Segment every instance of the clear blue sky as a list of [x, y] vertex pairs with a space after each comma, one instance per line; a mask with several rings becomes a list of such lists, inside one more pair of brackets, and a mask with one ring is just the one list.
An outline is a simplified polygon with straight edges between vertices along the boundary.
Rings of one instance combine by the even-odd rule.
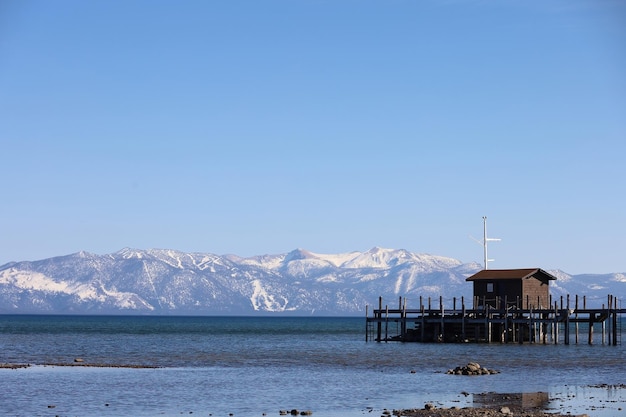
[[602, 0], [509, 1], [362, 0], [170, 1], [63, 1], [4, 0], [0, 2], [0, 192], [0, 262], [40, 259], [85, 250], [103, 255], [124, 248], [163, 248], [244, 256], [283, 253], [299, 247], [320, 253], [363, 251], [378, 246], [453, 257], [464, 262], [482, 262], [482, 248], [468, 237], [482, 238], [482, 216], [487, 216], [489, 234], [504, 240], [490, 245], [491, 268], [541, 267], [575, 273], [626, 272], [626, 2]]

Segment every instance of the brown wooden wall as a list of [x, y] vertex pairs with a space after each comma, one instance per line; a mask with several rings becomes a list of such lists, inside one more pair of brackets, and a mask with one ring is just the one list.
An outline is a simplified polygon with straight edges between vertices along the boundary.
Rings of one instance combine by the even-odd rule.
[[[516, 302], [518, 296], [521, 297], [522, 293], [522, 286], [521, 281], [508, 279], [502, 280], [493, 279], [495, 280], [480, 280], [474, 281], [474, 296], [478, 298], [477, 302], [479, 306], [487, 304], [494, 308], [499, 308], [504, 302], [506, 297], [507, 304], [510, 306]], [[488, 287], [489, 283], [493, 286], [492, 291], [488, 291]]]
[[[489, 280], [477, 280], [473, 282], [474, 286], [474, 296], [477, 297], [477, 305], [480, 306], [487, 304], [494, 308], [500, 308], [506, 299], [508, 306], [516, 305], [520, 308], [539, 308], [539, 305], [544, 308], [549, 308], [549, 288], [548, 284], [534, 278], [519, 280], [515, 279]], [[488, 283], [493, 284], [493, 291], [488, 291]], [[518, 300], [520, 305], [517, 305]]]
[[547, 282], [543, 282], [537, 279], [531, 278], [522, 280], [523, 294], [524, 294], [523, 303], [523, 308], [550, 308], [549, 291], [549, 286]]

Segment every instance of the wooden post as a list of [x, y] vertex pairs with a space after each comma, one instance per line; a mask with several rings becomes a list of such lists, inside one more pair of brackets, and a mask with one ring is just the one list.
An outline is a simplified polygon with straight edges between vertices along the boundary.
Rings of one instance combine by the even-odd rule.
[[503, 335], [504, 339], [504, 343], [508, 343], [509, 336], [508, 331], [508, 317], [507, 304], [508, 300], [506, 294], [504, 297], [504, 307], [503, 311], [504, 317], [504, 330]]
[[406, 338], [407, 323], [406, 306], [406, 296], [403, 301], [402, 314], [402, 330], [401, 328], [402, 333], [402, 337], [403, 339]]
[[609, 325], [611, 328], [610, 332], [612, 336], [611, 337], [611, 341], [609, 342], [611, 345], [615, 345], [614, 342], [616, 340], [617, 336], [615, 329], [612, 324], [613, 320], [613, 318], [616, 314], [616, 312], [614, 308], [613, 307], [615, 298], [617, 298], [613, 295], [611, 295], [610, 302], [611, 302], [609, 307], [610, 309], [609, 321]]
[[517, 337], [519, 330], [517, 323], [516, 325], [516, 320], [518, 316], [519, 302], [519, 296], [517, 296], [515, 302], [515, 304], [511, 306], [511, 340], [514, 344], [517, 340]]
[[368, 342], [368, 329], [369, 331], [368, 324], [368, 306], [366, 303], [366, 326], [365, 337], [365, 341]]
[[386, 305], [385, 320], [385, 341], [387, 344], [388, 340], [388, 326], [389, 310], [388, 305]]
[[490, 318], [490, 305], [486, 304], [485, 307], [485, 315], [486, 327], [487, 339], [487, 343], [491, 343], [492, 335], [492, 326]]
[[533, 317], [533, 308], [531, 305], [528, 310], [529, 311], [529, 315], [528, 316], [530, 320], [530, 324], [528, 330], [528, 342], [531, 343], [535, 343], [537, 339], [537, 336], [535, 326], [535, 321]]
[[579, 302], [578, 295], [576, 295], [575, 300], [575, 317], [574, 315], [575, 321], [575, 343], [578, 344], [579, 342], [579, 324], [577, 318], [578, 320], [578, 310]]
[[567, 345], [571, 344], [570, 343], [569, 338], [570, 340], [570, 322], [569, 324], [570, 316], [570, 296], [571, 295], [567, 294], [566, 308], [565, 325], [564, 343]]
[[420, 300], [421, 320], [420, 332], [421, 334], [421, 342], [424, 342], [425, 334], [425, 317], [424, 306], [421, 301], [421, 297]]
[[535, 329], [536, 327], [535, 336], [535, 343], [541, 343], [542, 341], [542, 331], [541, 314], [537, 312], [541, 310], [537, 310], [534, 315]]
[[[604, 345], [605, 343], [605, 335], [606, 325], [605, 327], [606, 320], [602, 320], [601, 323], [601, 344]], [[602, 306], [602, 310], [605, 310], [605, 305], [603, 302]], [[602, 315], [602, 313], [599, 314]]]
[[[561, 308], [559, 312], [559, 318], [563, 313], [563, 296], [561, 296]], [[564, 330], [563, 341], [566, 345], [565, 341], [565, 337], [567, 336], [567, 330]], [[556, 325], [557, 331], [557, 333], [560, 326], [561, 320], [559, 320]], [[567, 315], [569, 314], [565, 314], [564, 321], [563, 320], [564, 326], [566, 322], [567, 324]]]
[[608, 345], [611, 346], [611, 308], [613, 305], [613, 300], [611, 299], [611, 295], [610, 293], [607, 297], [607, 301], [606, 320], [608, 321], [609, 325], [608, 330], [607, 328], [606, 334], [608, 338]]
[[377, 340], [379, 343], [382, 339], [382, 320], [381, 322], [382, 316], [382, 295], [381, 297], [380, 295], [379, 300], [378, 314], [374, 314], [376, 315], [374, 316], [378, 318], [377, 323]]
[[[589, 318], [588, 339], [588, 344], [593, 344], [593, 324], [595, 316], [595, 313], [589, 313]], [[586, 296], [583, 296], [583, 310], [586, 310]]]
[[559, 336], [559, 320], [558, 322], [559, 317], [557, 305], [557, 303], [555, 300], [554, 305], [554, 344], [558, 344]]
[[617, 306], [618, 308], [617, 301], [617, 297], [613, 297], [614, 299], [614, 308], [612, 320], [613, 322], [613, 346], [617, 346]]
[[547, 325], [545, 321], [547, 318], [546, 313], [542, 312], [546, 310], [541, 309], [540, 311], [542, 311], [540, 319], [540, 330], [542, 342], [543, 344], [547, 344]]
[[442, 342], [445, 340], [445, 329], [444, 312], [443, 297], [441, 296], [439, 297], [440, 311], [440, 324], [441, 322], [440, 329], [440, 337], [438, 337], [438, 340]]
[[403, 339], [404, 336], [404, 312], [402, 306], [402, 296], [399, 296], [398, 311], [399, 311], [400, 319], [400, 334]]
[[464, 299], [463, 295], [461, 298], [462, 318], [462, 329], [461, 334], [463, 343], [466, 339], [466, 312], [464, 300]]

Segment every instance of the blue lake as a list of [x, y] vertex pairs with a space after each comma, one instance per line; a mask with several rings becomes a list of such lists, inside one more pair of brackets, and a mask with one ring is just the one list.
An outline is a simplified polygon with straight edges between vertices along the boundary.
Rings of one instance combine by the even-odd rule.
[[[365, 342], [365, 318], [234, 317], [0, 316], [0, 363], [20, 363], [34, 365], [24, 369], [0, 369], [0, 415], [119, 416], [192, 415], [278, 415], [279, 410], [312, 410], [315, 416], [357, 416], [394, 408], [421, 408], [427, 401], [443, 406], [471, 406], [480, 393], [547, 393], [546, 408], [552, 411], [586, 413], [591, 416], [615, 416], [626, 408], [626, 354], [623, 346], [592, 345], [488, 344], [426, 344]], [[499, 370], [501, 374], [475, 377], [446, 375], [445, 371], [471, 361]], [[72, 364], [76, 357], [90, 364], [152, 366], [158, 368], [72, 367], [43, 365], [48, 364]]]

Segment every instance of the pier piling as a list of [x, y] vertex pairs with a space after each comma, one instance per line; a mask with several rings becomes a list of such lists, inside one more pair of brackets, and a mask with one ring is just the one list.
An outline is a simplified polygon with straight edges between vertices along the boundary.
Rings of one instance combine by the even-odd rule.
[[[366, 305], [366, 341], [370, 341], [369, 332], [376, 330], [375, 341], [437, 342], [532, 343], [570, 344], [572, 326], [574, 331], [573, 343], [579, 344], [579, 325], [587, 326], [587, 343], [591, 345], [599, 341], [603, 344], [615, 346], [621, 342], [620, 319], [626, 310], [619, 308], [618, 298], [610, 294], [599, 308], [588, 308], [586, 296], [582, 297], [582, 308], [580, 308], [578, 294], [574, 299], [574, 308], [571, 308], [569, 295], [553, 301], [550, 297], [548, 306], [542, 306], [539, 298], [535, 307], [527, 296], [524, 306], [520, 297], [512, 299], [505, 297], [486, 300], [473, 297], [472, 307], [467, 309], [464, 296], [460, 298], [460, 309], [455, 296], [452, 300], [452, 308], [446, 308], [443, 297], [439, 296], [439, 305], [434, 307], [430, 296], [425, 306], [423, 297], [419, 296], [419, 308], [409, 308], [410, 301], [405, 297], [399, 297], [397, 309], [383, 306], [383, 298], [379, 297], [377, 309], [370, 310]], [[597, 322], [602, 326], [601, 335], [594, 335], [594, 326]], [[392, 323], [396, 323], [395, 330]]]

